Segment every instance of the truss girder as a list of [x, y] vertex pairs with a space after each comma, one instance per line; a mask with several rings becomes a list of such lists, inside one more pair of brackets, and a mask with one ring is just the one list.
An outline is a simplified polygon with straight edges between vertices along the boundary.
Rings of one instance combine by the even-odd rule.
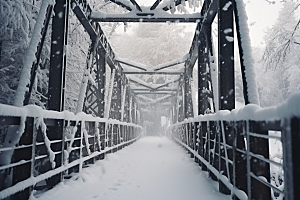
[[135, 16], [123, 14], [126, 16], [119, 16], [115, 15], [108, 16], [110, 15], [96, 16], [91, 16], [90, 18], [95, 22], [150, 22], [157, 23], [172, 22], [195, 23], [201, 20], [202, 18], [199, 13], [199, 16], [195, 16], [194, 14], [170, 14], [170, 17], [167, 17], [157, 16], [153, 13], [149, 13], [136, 14]]
[[133, 72], [126, 72], [125, 70], [124, 74], [128, 74], [131, 75], [129, 74], [145, 75], [180, 75], [184, 73], [185, 72], [169, 71], [168, 72], [162, 71], [152, 71], [154, 72], [149, 71]]
[[[117, 102], [117, 100], [121, 94], [121, 87], [127, 85], [128, 85], [128, 81], [124, 74], [122, 69], [119, 63], [115, 59], [115, 55], [105, 35], [101, 28], [99, 23], [90, 21], [87, 16], [89, 16], [92, 11], [90, 7], [86, 1], [71, 0], [72, 9], [79, 20], [87, 32], [90, 36], [91, 40], [98, 43], [97, 48], [96, 62], [97, 68], [95, 72], [96, 76], [96, 81], [97, 85], [93, 86], [90, 82], [86, 91], [85, 108], [86, 111], [98, 116], [103, 117], [105, 105], [104, 93], [105, 89], [105, 62], [109, 65], [111, 69], [116, 69], [116, 79], [113, 85], [114, 86], [113, 90], [112, 101], [110, 109], [110, 117], [116, 119], [121, 120], [120, 112], [121, 102]], [[131, 121], [135, 123], [137, 119], [136, 114], [138, 106], [136, 105], [131, 107], [133, 108], [132, 114]], [[125, 102], [125, 108], [123, 109], [128, 109], [129, 104], [135, 104], [135, 98], [126, 98], [126, 101], [131, 100], [131, 103]], [[129, 120], [128, 113], [130, 111], [126, 111], [124, 120]], [[127, 96], [131, 96], [135, 93], [128, 92]], [[97, 105], [97, 108], [94, 106]]]
[[[218, 99], [220, 100], [219, 108], [231, 110], [234, 106], [234, 84], [233, 41], [227, 39], [233, 37], [233, 31], [224, 31], [229, 29], [233, 30], [233, 18], [234, 0], [205, 0], [202, 6], [201, 12], [197, 16], [193, 14], [185, 16], [173, 15], [173, 17], [161, 17], [154, 11], [161, 1], [156, 1], [151, 8], [145, 9], [141, 7], [133, 0], [128, 1], [126, 5], [120, 1], [111, 1], [124, 7], [137, 16], [131, 17], [121, 17], [117, 20], [152, 22], [167, 21], [175, 21], [179, 22], [184, 21], [197, 22], [197, 27], [187, 59], [174, 64], [185, 63], [184, 68], [177, 70], [161, 70], [174, 65], [161, 65], [161, 67], [153, 70], [146, 70], [135, 65], [117, 60], [111, 47], [98, 22], [99, 20], [91, 16], [92, 10], [86, 1], [74, 0], [63, 0], [70, 1], [72, 9], [80, 22], [88, 33], [92, 41], [97, 43], [97, 51], [99, 55], [105, 59], [104, 64], [99, 64], [100, 61], [96, 59], [97, 71], [96, 73], [98, 77], [96, 81], [98, 85], [89, 85], [86, 94], [86, 109], [99, 116], [103, 113], [104, 105], [104, 95], [100, 91], [104, 91], [104, 71], [98, 70], [101, 68], [105, 69], [105, 63], [107, 63], [111, 69], [115, 70], [116, 79], [114, 83], [111, 111], [111, 117], [128, 121], [133, 120], [137, 120], [138, 112], [137, 110], [130, 112], [130, 108], [139, 109], [134, 96], [138, 94], [170, 94], [177, 97], [172, 99], [176, 106], [172, 109], [172, 113], [177, 115], [177, 121], [181, 121], [185, 118], [193, 116], [193, 107], [191, 87], [192, 79], [192, 70], [198, 58], [198, 113], [202, 114], [215, 111], [214, 105], [211, 75], [210, 58], [213, 54], [211, 31], [211, 24], [218, 13], [218, 33], [219, 47], [218, 47], [219, 89]], [[141, 82], [127, 79], [125, 74], [172, 75], [180, 75], [177, 91], [169, 87], [170, 82], [156, 87], [146, 84], [141, 84]], [[68, 20], [65, 17], [59, 21], [64, 23], [64, 38], [60, 44], [61, 52], [64, 52], [64, 46], [66, 45], [67, 27]], [[50, 62], [60, 62], [62, 68], [60, 73], [64, 74], [65, 57], [60, 55], [60, 58]], [[131, 82], [143, 86], [142, 88], [133, 88], [129, 90], [122, 90]], [[124, 69], [121, 67], [120, 63], [126, 64], [139, 69], [135, 71]], [[171, 7], [160, 7], [162, 12], [168, 11]], [[119, 113], [121, 106], [123, 110], [124, 116], [120, 117]], [[117, 102], [123, 94], [124, 102]], [[60, 81], [62, 89], [64, 86], [64, 79]], [[175, 2], [175, 6], [181, 3], [179, 0]], [[60, 95], [61, 102], [63, 102], [63, 94]], [[100, 20], [114, 19], [107, 17]], [[244, 87], [246, 84], [245, 79], [243, 74]], [[238, 31], [239, 43], [241, 39]], [[130, 15], [126, 12], [123, 16]], [[98, 52], [101, 48], [101, 53]]]
[[[193, 23], [201, 21], [203, 15], [197, 14], [170, 14], [165, 12], [173, 8], [168, 5], [159, 9], [157, 7], [162, 0], [157, 0], [151, 7], [144, 10], [137, 4], [135, 0], [130, 0], [131, 4], [129, 5], [117, 0], [110, 0], [113, 2], [131, 12], [128, 13], [120, 14], [111, 14], [96, 12], [98, 14], [92, 14], [88, 17], [96, 22], [193, 22]], [[173, 3], [175, 7], [182, 3], [182, 0], [177, 0]], [[134, 10], [132, 6], [136, 7]], [[158, 10], [160, 12], [154, 12]], [[186, 1], [188, 0], [183, 0]]]
[[92, 11], [90, 7], [85, 1], [71, 0], [72, 9], [79, 20], [91, 38], [91, 40], [99, 40], [99, 44], [100, 48], [104, 49], [106, 54], [107, 60], [107, 62], [111, 68], [116, 68], [119, 72], [121, 68], [119, 64], [114, 60], [115, 56], [115, 55], [102, 29], [101, 28], [99, 23], [90, 21], [88, 17]]

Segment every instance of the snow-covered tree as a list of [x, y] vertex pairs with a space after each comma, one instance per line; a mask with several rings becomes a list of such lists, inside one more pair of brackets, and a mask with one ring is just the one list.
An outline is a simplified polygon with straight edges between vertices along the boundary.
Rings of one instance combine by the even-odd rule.
[[272, 93], [277, 92], [273, 96], [280, 97], [280, 102], [285, 99], [293, 92], [299, 89], [300, 87], [298, 79], [296, 77], [300, 77], [300, 60], [298, 54], [300, 47], [300, 21], [296, 14], [297, 9], [299, 9], [299, 4], [291, 0], [286, 0], [283, 4], [283, 6], [279, 13], [279, 16], [274, 25], [271, 29], [269, 29], [265, 37], [266, 41], [266, 47], [264, 51], [262, 59], [267, 70], [273, 70], [273, 72], [269, 72], [269, 74], [274, 74], [270, 81], [273, 82], [277, 82], [269, 86], [275, 87], [273, 86], [276, 85], [277, 89], [272, 91], [271, 87], [269, 89]]
[[13, 103], [14, 94], [17, 87], [21, 69], [23, 65], [23, 59], [30, 40], [30, 36], [32, 33], [35, 22], [36, 17], [39, 10], [40, 2], [42, 1], [28, 0], [21, 1], [9, 0], [0, 0], [0, 103], [9, 104]]

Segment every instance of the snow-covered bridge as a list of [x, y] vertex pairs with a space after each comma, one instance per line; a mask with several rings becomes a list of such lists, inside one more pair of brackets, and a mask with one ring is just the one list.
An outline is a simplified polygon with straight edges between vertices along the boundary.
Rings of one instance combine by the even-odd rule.
[[[300, 199], [300, 152], [299, 148], [300, 136], [300, 93], [295, 93], [287, 101], [276, 107], [260, 108], [247, 23], [247, 18], [242, 0], [219, 0], [187, 1], [193, 7], [200, 3], [201, 10], [192, 14], [180, 14], [175, 10], [184, 11], [186, 2], [179, 0], [162, 1], [158, 0], [149, 7], [142, 7], [134, 0], [116, 0], [110, 1], [122, 7], [124, 13], [114, 14], [96, 10], [97, 6], [91, 7], [86, 0], [43, 0], [33, 9], [39, 8], [35, 24], [25, 58], [12, 105], [0, 104], [1, 145], [0, 150], [0, 199], [163, 199], [195, 199], [199, 198], [212, 199]], [[197, 24], [190, 50], [183, 56], [151, 67], [116, 55], [101, 27], [100, 22], [185, 22]], [[234, 48], [236, 42], [239, 53], [245, 107], [236, 110], [235, 99]], [[273, 156], [272, 145], [275, 140], [284, 153]], [[217, 45], [213, 43], [212, 23], [217, 22]], [[83, 38], [88, 38], [89, 43], [80, 43], [79, 47], [72, 46]], [[9, 8], [10, 3], [5, 3], [3, 7], [8, 14], [14, 11]], [[86, 61], [84, 67], [79, 53], [74, 56], [75, 51], [82, 52]], [[81, 74], [80, 83], [76, 85], [79, 70]], [[75, 36], [69, 33], [77, 31], [81, 33]], [[148, 81], [155, 76], [156, 82]], [[150, 135], [158, 135], [161, 137], [146, 137]], [[109, 2], [105, 2], [100, 8], [105, 7]], [[195, 90], [194, 81], [198, 83]]]

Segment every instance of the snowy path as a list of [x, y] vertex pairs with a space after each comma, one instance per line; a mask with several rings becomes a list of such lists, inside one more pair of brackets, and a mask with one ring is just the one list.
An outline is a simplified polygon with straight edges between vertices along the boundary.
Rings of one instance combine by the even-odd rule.
[[43, 200], [110, 200], [190, 200], [197, 199], [210, 200], [231, 199], [230, 197], [217, 192], [217, 187], [213, 185], [213, 181], [207, 179], [207, 173], [203, 172], [184, 150], [173, 142], [166, 138], [162, 137], [145, 137], [130, 146], [123, 149], [113, 154], [107, 155], [106, 159], [97, 162], [93, 166], [83, 169], [81, 173], [74, 176], [69, 180], [65, 181], [36, 199]]

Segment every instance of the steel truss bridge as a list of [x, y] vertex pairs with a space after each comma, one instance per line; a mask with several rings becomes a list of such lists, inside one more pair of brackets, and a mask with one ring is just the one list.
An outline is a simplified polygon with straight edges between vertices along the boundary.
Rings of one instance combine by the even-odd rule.
[[[226, 194], [232, 194], [233, 199], [271, 199], [271, 191], [284, 195], [284, 199], [300, 199], [300, 148], [300, 128], [299, 95], [294, 95], [290, 100], [275, 108], [260, 108], [254, 105], [247, 106], [243, 110], [230, 112], [235, 106], [234, 47], [234, 42], [238, 42], [243, 83], [244, 99], [246, 104], [255, 104], [252, 99], [251, 86], [247, 64], [246, 40], [242, 33], [246, 27], [241, 22], [240, 10], [237, 6], [240, 0], [204, 0], [200, 12], [195, 14], [170, 14], [170, 10], [179, 5], [182, 0], [175, 0], [173, 6], [159, 6], [162, 0], [157, 0], [152, 6], [146, 9], [139, 6], [135, 0], [126, 1], [110, 0], [128, 11], [124, 14], [105, 14], [93, 11], [85, 0], [56, 0], [55, 4], [47, 7], [35, 60], [31, 69], [31, 79], [28, 90], [24, 95], [23, 105], [16, 106], [0, 105], [0, 125], [7, 128], [8, 133], [19, 133], [1, 147], [0, 151], [2, 155], [11, 158], [8, 162], [1, 162], [0, 170], [1, 174], [0, 199], [27, 199], [33, 190], [38, 190], [37, 183], [45, 179], [48, 189], [69, 177], [71, 173], [78, 172], [83, 168], [99, 159], [103, 159], [106, 153], [112, 153], [134, 142], [141, 136], [144, 120], [143, 105], [138, 102], [147, 94], [168, 95], [157, 99], [152, 99], [154, 103], [166, 104], [171, 124], [167, 131], [169, 136], [189, 151], [191, 155], [204, 171], [208, 171], [211, 178], [219, 183], [219, 191]], [[108, 41], [99, 22], [188, 22], [198, 24], [187, 57], [177, 62], [167, 63], [150, 71], [135, 63], [117, 58]], [[96, 76], [94, 85], [87, 79], [83, 79], [82, 88], [85, 94], [79, 111], [86, 113], [78, 115], [64, 112], [66, 76], [66, 52], [69, 17], [69, 11], [74, 13], [92, 40], [87, 53], [86, 76], [93, 72]], [[52, 19], [51, 46], [48, 91], [47, 110], [42, 110], [32, 106], [26, 106], [30, 99], [35, 78], [50, 19]], [[178, 79], [154, 87], [134, 78], [128, 78], [127, 74], [170, 75], [179, 75]], [[192, 71], [197, 59], [198, 67], [198, 95], [198, 117], [194, 117], [191, 87]], [[269, 159], [269, 139], [277, 139], [282, 141], [283, 149], [283, 164]], [[270, 183], [270, 163], [284, 169], [284, 189], [276, 187]], [[212, 22], [216, 17], [218, 22], [218, 50], [216, 56], [212, 43]], [[218, 64], [218, 96], [214, 97], [211, 74], [213, 64]], [[106, 64], [110, 67], [112, 77], [109, 88], [105, 87]], [[184, 69], [178, 71], [165, 69], [184, 62]], [[268, 131], [281, 131], [282, 137], [270, 135]], [[177, 84], [177, 89], [170, 89], [169, 84]], [[123, 65], [129, 66], [135, 70], [124, 70]], [[235, 27], [238, 39], [233, 40]], [[218, 103], [219, 112], [216, 112], [216, 99]], [[211, 60], [212, 56], [217, 57], [217, 61]], [[35, 169], [37, 164], [43, 167]], [[109, 94], [106, 100], [105, 91]], [[140, 87], [131, 87], [136, 84]]]

